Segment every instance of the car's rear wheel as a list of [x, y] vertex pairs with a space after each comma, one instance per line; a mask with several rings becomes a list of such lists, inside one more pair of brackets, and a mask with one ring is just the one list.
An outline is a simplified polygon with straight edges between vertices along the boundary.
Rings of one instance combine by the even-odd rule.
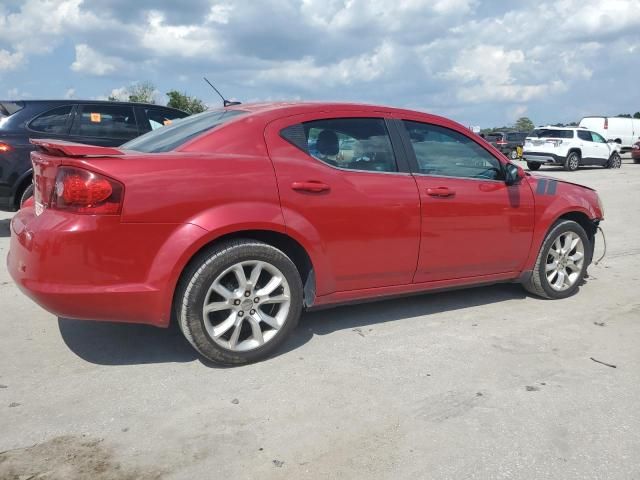
[[183, 276], [176, 297], [176, 313], [181, 330], [190, 343], [204, 356], [213, 361], [225, 364], [240, 364], [257, 361], [266, 358], [281, 344], [297, 325], [302, 309], [302, 283], [296, 266], [281, 250], [269, 245], [255, 240], [236, 240], [218, 245], [205, 252], [195, 259]]
[[27, 200], [33, 196], [34, 190], [33, 183], [30, 183], [27, 187], [23, 192], [20, 198], [19, 205], [21, 209], [22, 206], [25, 202]]
[[551, 228], [544, 241], [531, 276], [523, 285], [530, 292], [541, 297], [553, 299], [565, 298], [575, 293], [584, 278], [592, 253], [592, 246], [585, 231], [582, 226], [572, 220], [560, 220]]
[[612, 169], [621, 168], [622, 163], [622, 159], [618, 153], [613, 153], [609, 159], [607, 163], [606, 167]]
[[541, 166], [541, 163], [537, 162], [527, 162], [527, 166], [529, 170], [534, 171], [539, 170]]
[[578, 169], [580, 162], [580, 155], [576, 152], [571, 152], [567, 157], [565, 161], [564, 166], [565, 170], [570, 171], [574, 171]]

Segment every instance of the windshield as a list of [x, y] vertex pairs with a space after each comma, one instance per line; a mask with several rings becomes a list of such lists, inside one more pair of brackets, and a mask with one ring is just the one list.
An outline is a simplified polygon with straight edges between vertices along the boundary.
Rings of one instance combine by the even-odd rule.
[[24, 108], [24, 102], [14, 102], [0, 101], [0, 129], [5, 124], [10, 116]]
[[141, 136], [122, 145], [121, 148], [148, 153], [168, 152], [174, 150], [193, 138], [204, 132], [212, 129], [240, 115], [246, 114], [247, 112], [240, 110], [217, 109], [208, 111], [178, 120], [173, 121], [171, 125], [160, 128]]

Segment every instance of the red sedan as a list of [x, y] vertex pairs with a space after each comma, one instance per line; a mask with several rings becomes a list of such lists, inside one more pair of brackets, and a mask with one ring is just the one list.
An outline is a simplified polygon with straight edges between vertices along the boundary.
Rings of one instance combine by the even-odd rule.
[[13, 218], [8, 268], [21, 290], [50, 312], [63, 317], [142, 323], [163, 327], [176, 320], [187, 338], [202, 355], [215, 361], [234, 364], [258, 360], [272, 353], [294, 329], [303, 309], [472, 285], [520, 281], [528, 291], [546, 298], [565, 298], [577, 290], [592, 258], [595, 232], [604, 215], [597, 193], [588, 187], [528, 174], [463, 126], [441, 117], [407, 110], [351, 104], [270, 103], [234, 106], [189, 117], [115, 148], [82, 145], [53, 140], [35, 140], [38, 150], [32, 154], [36, 198]]
[[633, 145], [632, 146], [631, 155], [634, 162], [635, 163], [640, 163], [640, 140]]

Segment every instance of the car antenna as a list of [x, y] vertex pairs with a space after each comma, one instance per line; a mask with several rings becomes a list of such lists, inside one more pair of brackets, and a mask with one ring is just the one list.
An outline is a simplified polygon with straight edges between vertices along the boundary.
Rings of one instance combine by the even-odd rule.
[[226, 107], [230, 106], [239, 105], [241, 104], [241, 102], [235, 101], [230, 101], [224, 98], [224, 97], [212, 83], [205, 77], [202, 78], [214, 89], [214, 90], [221, 98], [223, 101], [223, 106]]

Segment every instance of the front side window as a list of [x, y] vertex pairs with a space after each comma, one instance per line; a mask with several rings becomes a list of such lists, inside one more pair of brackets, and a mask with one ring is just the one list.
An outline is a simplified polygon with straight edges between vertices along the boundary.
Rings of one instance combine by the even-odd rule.
[[152, 108], [144, 108], [148, 123], [144, 129], [146, 131], [155, 130], [161, 127], [171, 125], [173, 121], [187, 116], [187, 114], [166, 109], [155, 108], [151, 107]]
[[338, 118], [310, 121], [288, 127], [281, 131], [281, 136], [294, 145], [320, 161], [332, 166], [352, 170], [387, 172], [394, 172], [398, 171], [389, 135], [387, 131], [384, 119], [376, 118]]
[[69, 105], [50, 110], [36, 117], [29, 125], [30, 130], [51, 134], [57, 134], [61, 135], [66, 134], [68, 130], [67, 123], [73, 107]]
[[418, 173], [432, 175], [465, 178], [472, 178], [496, 180], [502, 179], [502, 167], [500, 162], [472, 139], [456, 131], [440, 126], [410, 121], [403, 121], [409, 136], [418, 165]]
[[136, 137], [139, 134], [134, 113], [133, 107], [120, 105], [83, 105], [81, 114], [76, 116], [72, 130], [72, 134], [76, 135], [101, 138], [128, 139]]
[[599, 134], [595, 132], [590, 132], [592, 139], [593, 142], [600, 143], [607, 143], [605, 139]]

